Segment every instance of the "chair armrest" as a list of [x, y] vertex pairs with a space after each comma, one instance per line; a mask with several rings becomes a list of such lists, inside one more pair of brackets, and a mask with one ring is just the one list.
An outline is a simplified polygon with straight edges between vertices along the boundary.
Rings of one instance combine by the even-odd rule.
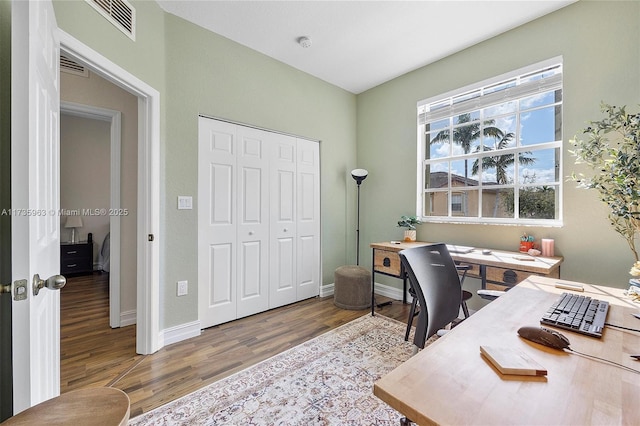
[[486, 299], [493, 300], [503, 295], [507, 291], [496, 290], [481, 289], [477, 290], [478, 297], [479, 296]]

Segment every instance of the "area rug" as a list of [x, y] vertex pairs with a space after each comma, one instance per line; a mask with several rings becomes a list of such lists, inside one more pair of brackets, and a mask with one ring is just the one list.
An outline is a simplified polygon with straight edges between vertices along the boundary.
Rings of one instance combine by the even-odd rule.
[[344, 325], [186, 396], [130, 420], [129, 426], [148, 425], [393, 425], [398, 425], [401, 415], [373, 395], [373, 383], [412, 356], [413, 344], [403, 340], [406, 325], [383, 316], [367, 314]]

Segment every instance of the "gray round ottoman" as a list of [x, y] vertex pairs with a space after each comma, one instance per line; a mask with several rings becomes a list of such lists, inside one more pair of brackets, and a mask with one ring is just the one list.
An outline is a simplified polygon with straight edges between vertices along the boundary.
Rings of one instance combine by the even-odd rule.
[[334, 275], [335, 282], [334, 287], [334, 304], [339, 308], [351, 310], [362, 310], [371, 307], [371, 272], [364, 267], [352, 265], [348, 265], [337, 268]]

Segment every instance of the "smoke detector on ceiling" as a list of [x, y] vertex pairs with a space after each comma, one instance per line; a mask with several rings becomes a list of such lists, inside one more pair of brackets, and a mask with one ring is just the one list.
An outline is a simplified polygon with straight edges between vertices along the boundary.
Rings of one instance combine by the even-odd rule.
[[312, 42], [310, 38], [306, 36], [303, 36], [298, 39], [298, 43], [304, 48], [309, 48], [310, 46], [311, 48]]

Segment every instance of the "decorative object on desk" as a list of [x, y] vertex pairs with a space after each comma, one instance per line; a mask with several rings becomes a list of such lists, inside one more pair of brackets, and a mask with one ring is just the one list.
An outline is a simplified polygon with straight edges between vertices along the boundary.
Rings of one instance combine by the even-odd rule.
[[480, 345], [480, 353], [501, 373], [507, 375], [542, 376], [547, 376], [547, 371], [545, 368], [524, 352], [518, 349], [511, 347], [504, 347], [486, 346]]
[[398, 424], [402, 415], [372, 394], [373, 384], [412, 356], [412, 344], [403, 341], [404, 324], [378, 314], [374, 316], [368, 314], [253, 366], [130, 420], [128, 426], [180, 424], [261, 425], [271, 424], [294, 425]]
[[416, 242], [417, 236], [416, 225], [422, 223], [420, 219], [416, 216], [411, 216], [403, 215], [400, 219], [397, 224], [398, 227], [407, 228], [404, 232], [404, 242]]
[[76, 228], [81, 228], [83, 225], [82, 220], [80, 216], [67, 216], [64, 228], [71, 229], [71, 236], [69, 242], [73, 244], [79, 242], [76, 234]]
[[520, 241], [519, 251], [522, 252], [527, 253], [529, 250], [534, 248], [534, 237], [525, 233], [521, 236]]
[[576, 159], [575, 164], [585, 164], [593, 170], [593, 175], [589, 177], [573, 172], [570, 177], [578, 183], [578, 187], [598, 190], [601, 199], [610, 209], [608, 216], [615, 231], [625, 238], [634, 256], [636, 262], [640, 260], [635, 244], [636, 239], [640, 233], [640, 156], [638, 152], [638, 135], [640, 135], [640, 113], [628, 113], [625, 106], [619, 107], [601, 103], [601, 112], [607, 116], [602, 121], [589, 121], [587, 127], [581, 131], [586, 138], [582, 140], [575, 136], [570, 142], [575, 149], [569, 151]]
[[365, 180], [368, 175], [368, 171], [364, 169], [355, 169], [351, 171], [351, 175], [357, 184], [357, 214], [356, 243], [356, 265], [359, 265], [359, 244], [360, 240], [359, 235], [359, 228], [360, 206], [360, 186], [363, 180]]
[[541, 253], [541, 251], [534, 248], [532, 248], [528, 250], [527, 253], [532, 256], [539, 256]]
[[542, 256], [549, 257], [553, 257], [554, 255], [554, 240], [552, 239], [543, 239], [545, 238], [541, 239], [541, 250]]
[[[625, 291], [625, 295], [635, 302], [640, 304], [640, 279], [629, 279], [629, 289]], [[631, 268], [630, 273], [633, 276], [640, 276], [640, 261], [634, 263], [633, 267]]]

